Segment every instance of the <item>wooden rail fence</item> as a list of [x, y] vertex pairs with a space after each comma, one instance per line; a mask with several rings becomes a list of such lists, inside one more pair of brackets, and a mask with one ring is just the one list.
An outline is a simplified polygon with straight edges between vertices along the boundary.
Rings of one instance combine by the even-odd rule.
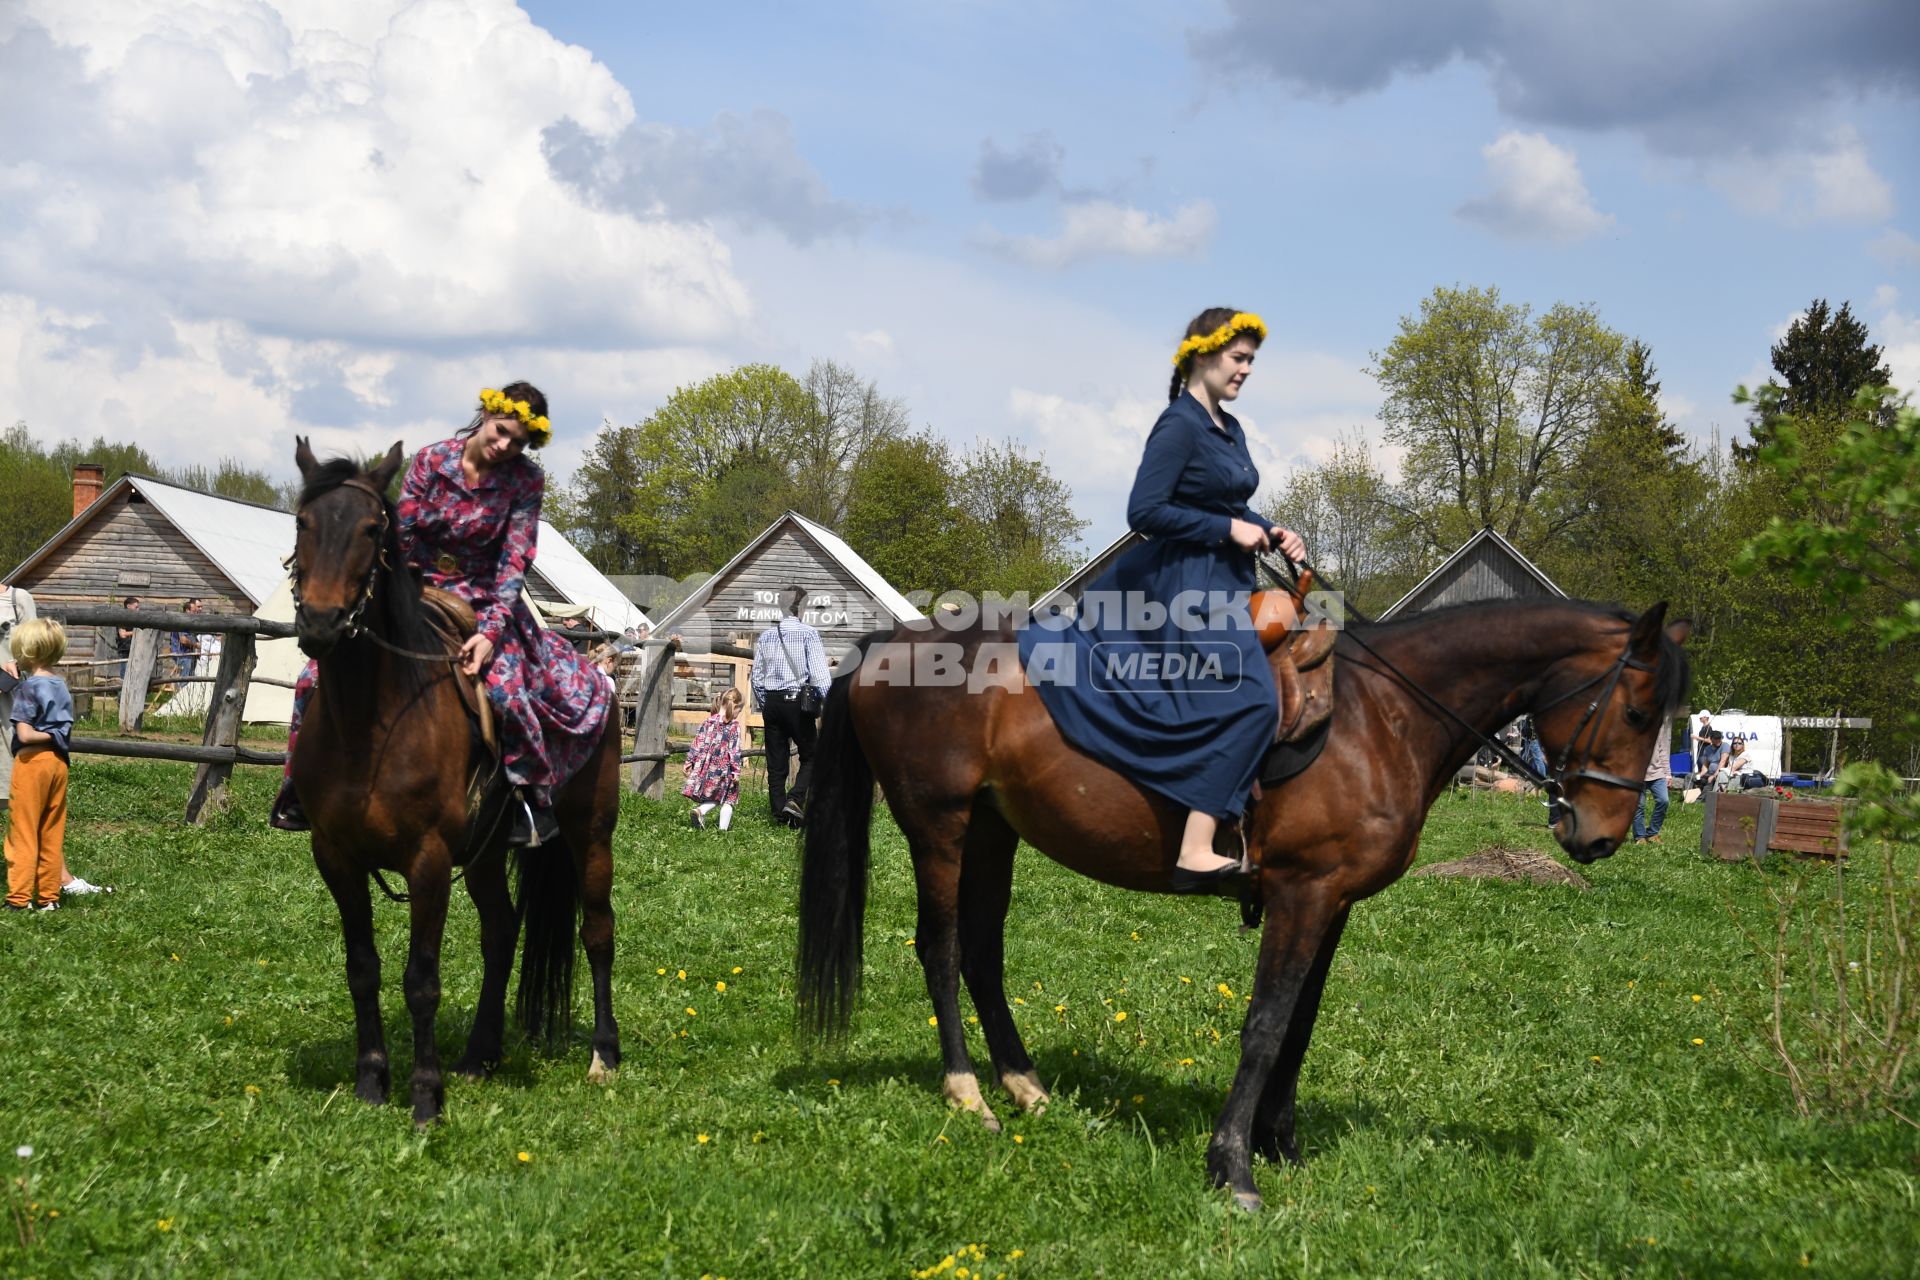
[[[68, 626], [128, 628], [134, 633], [119, 681], [97, 691], [117, 691], [118, 725], [123, 738], [73, 737], [72, 750], [83, 754], [192, 763], [198, 766], [185, 812], [186, 822], [200, 824], [210, 807], [217, 813], [229, 803], [228, 782], [235, 764], [281, 767], [286, 759], [284, 750], [264, 750], [240, 745], [239, 735], [248, 692], [253, 683], [291, 688], [291, 682], [255, 676], [257, 638], [295, 637], [294, 624], [239, 615], [127, 609], [119, 606], [50, 605], [41, 611]], [[679, 636], [644, 640], [637, 678], [618, 690], [614, 715], [634, 714], [634, 750], [621, 756], [621, 763], [632, 766], [628, 786], [656, 800], [666, 797], [666, 764], [687, 750], [667, 742], [672, 713], [673, 657], [683, 649]], [[136, 738], [154, 685], [181, 685], [208, 682], [212, 688], [201, 745]], [[156, 678], [156, 669], [171, 656], [159, 652], [162, 633], [220, 634], [224, 637], [215, 674]], [[752, 658], [751, 649], [718, 642], [709, 651], [722, 656]], [[605, 640], [613, 633], [573, 630], [560, 632], [570, 639]], [[120, 659], [85, 664], [90, 667], [120, 667]], [[764, 758], [764, 748], [748, 750], [748, 757]]]

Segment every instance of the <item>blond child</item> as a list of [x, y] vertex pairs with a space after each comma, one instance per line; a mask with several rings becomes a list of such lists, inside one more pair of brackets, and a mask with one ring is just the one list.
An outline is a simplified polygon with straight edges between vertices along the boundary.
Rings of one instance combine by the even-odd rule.
[[742, 713], [745, 701], [737, 688], [728, 688], [715, 699], [710, 715], [701, 725], [683, 763], [688, 780], [682, 794], [695, 801], [689, 824], [696, 829], [704, 829], [706, 814], [719, 807], [719, 830], [729, 830], [733, 809], [739, 798], [739, 781], [749, 734]]
[[4, 845], [8, 874], [7, 909], [28, 910], [38, 896], [38, 911], [56, 910], [61, 890], [70, 739], [74, 716], [71, 694], [54, 669], [67, 647], [64, 631], [57, 621], [35, 618], [13, 628], [9, 647], [23, 677], [14, 692], [8, 728], [14, 759], [11, 818]]

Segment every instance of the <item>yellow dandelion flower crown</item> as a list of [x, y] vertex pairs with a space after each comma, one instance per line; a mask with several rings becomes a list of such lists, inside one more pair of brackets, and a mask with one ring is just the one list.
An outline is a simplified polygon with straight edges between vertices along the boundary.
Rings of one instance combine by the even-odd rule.
[[530, 446], [537, 449], [549, 441], [551, 434], [550, 420], [545, 415], [535, 415], [528, 401], [510, 399], [497, 389], [487, 388], [480, 391], [479, 400], [482, 410], [489, 415], [515, 415], [528, 429]]
[[1251, 313], [1236, 313], [1227, 322], [1208, 334], [1189, 337], [1180, 344], [1173, 358], [1175, 368], [1185, 368], [1192, 358], [1225, 348], [1238, 334], [1249, 333], [1264, 342], [1268, 329], [1259, 315]]

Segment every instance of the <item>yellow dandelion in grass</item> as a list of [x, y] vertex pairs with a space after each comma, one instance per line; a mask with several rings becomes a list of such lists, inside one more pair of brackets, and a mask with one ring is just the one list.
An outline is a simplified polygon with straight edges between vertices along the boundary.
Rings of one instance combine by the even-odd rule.
[[156, 1225], [158, 1230], [163, 1233], [172, 1231], [174, 1223], [174, 1219], [170, 1217], [157, 1220]]
[[1007, 1254], [1010, 1259], [1016, 1260], [1025, 1256], [1024, 1250], [1020, 1249], [1014, 1249]]
[[1025, 1006], [1026, 1002], [1023, 998], [1017, 997], [1013, 997], [1013, 1004], [1020, 1006]]
[[677, 978], [684, 981], [687, 977], [687, 971], [683, 969], [679, 969], [677, 972]]
[[1024, 1137], [1017, 1134], [1013, 1136], [1013, 1141], [1017, 1144], [1024, 1144]]
[[937, 1015], [930, 1015], [928, 1019], [928, 1026], [938, 1026], [938, 1020]]
[[1189, 976], [1181, 975], [1179, 981], [1183, 984], [1191, 985], [1192, 980]]
[[1193, 1066], [1195, 1062], [1194, 1058], [1184, 1058], [1179, 1061], [1179, 1065], [1184, 1066]]
[[693, 1017], [697, 1016], [697, 1010], [693, 1007], [690, 1006], [685, 1008], [685, 1012], [686, 1016]]
[[837, 1086], [842, 1082], [837, 1078], [828, 1078], [826, 1082], [828, 1086]]
[[936, 1135], [935, 1141], [942, 1144], [946, 1144], [950, 1141], [944, 1134]]
[[1697, 1046], [1704, 1045], [1704, 1039], [1697, 1037], [1692, 1039], [1691, 1043]]
[[1602, 1058], [1598, 1055], [1591, 1056], [1591, 1062], [1598, 1064], [1602, 1062]]
[[911, 947], [916, 945], [916, 939], [910, 938], [905, 941], [905, 945]]
[[970, 1015], [967, 1020], [970, 1025], [979, 1025], [979, 1019], [977, 1015]]
[[251, 1096], [260, 1096], [261, 1090], [257, 1085], [251, 1084], [247, 1084], [244, 1088], [244, 1094]]
[[1235, 994], [1228, 984], [1222, 982], [1217, 985], [1217, 990], [1220, 995], [1230, 998]]
[[664, 966], [656, 969], [657, 975], [664, 976], [667, 972]]
[[1115, 1022], [1123, 1022], [1127, 1020], [1128, 1015], [1126, 1011], [1120, 1010], [1115, 1013], [1114, 1018]]
[[1066, 1010], [1066, 1006], [1063, 1004], [1056, 1004], [1053, 1011], [1057, 1014], [1063, 1014]]
[[526, 1164], [531, 1162], [532, 1158], [530, 1152], [523, 1150], [518, 1152], [516, 1158], [519, 1163]]
[[696, 1135], [696, 1142], [700, 1145], [706, 1145], [710, 1143], [710, 1135], [705, 1133], [700, 1133]]
[[727, 983], [723, 980], [716, 982], [715, 987], [716, 992], [724, 993], [727, 989]]
[[743, 967], [739, 966], [734, 966], [731, 971], [733, 975], [740, 975], [743, 971]]
[[1697, 1003], [1701, 1002], [1703, 998], [1700, 994], [1693, 994], [1690, 998], [1692, 1002]]
[[1141, 935], [1136, 931], [1132, 931], [1130, 935], [1131, 940], [1139, 940]]
[[177, 953], [170, 953], [170, 957], [172, 961], [178, 962], [180, 958]]
[[268, 967], [269, 961], [266, 959], [260, 959], [256, 962], [259, 967]]
[[1145, 1096], [1142, 1094], [1134, 1094], [1132, 1098], [1133, 1103], [1137, 1105], [1145, 1103]]
[[233, 1020], [231, 1016], [226, 1016], [223, 1020], [223, 1025], [231, 1026]]
[[1033, 988], [1037, 991], [1043, 991], [1043, 986], [1041, 982], [1036, 979], [1033, 984]]

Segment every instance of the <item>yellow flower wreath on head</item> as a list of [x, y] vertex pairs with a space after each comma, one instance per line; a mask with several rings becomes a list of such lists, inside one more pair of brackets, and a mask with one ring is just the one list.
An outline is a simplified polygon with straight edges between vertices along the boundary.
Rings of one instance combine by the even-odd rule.
[[1208, 334], [1189, 337], [1181, 343], [1173, 358], [1174, 367], [1183, 368], [1191, 358], [1223, 349], [1237, 336], [1243, 333], [1251, 333], [1264, 342], [1268, 329], [1259, 315], [1251, 313], [1236, 313], [1224, 324]]
[[529, 435], [529, 446], [538, 449], [551, 439], [551, 427], [549, 419], [543, 415], [535, 415], [528, 401], [510, 399], [497, 389], [487, 388], [480, 392], [479, 401], [483, 412], [492, 415], [509, 415], [517, 417], [527, 428]]

